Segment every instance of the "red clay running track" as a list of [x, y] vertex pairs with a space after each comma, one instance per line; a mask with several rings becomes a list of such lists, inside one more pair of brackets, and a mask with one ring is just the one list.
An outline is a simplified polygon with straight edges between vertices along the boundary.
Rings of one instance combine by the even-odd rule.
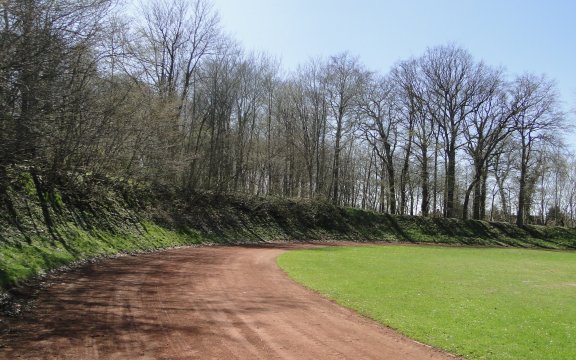
[[11, 331], [0, 338], [0, 358], [7, 359], [309, 359], [455, 359], [450, 355], [413, 341], [337, 305], [294, 283], [277, 266], [275, 260], [287, 247], [210, 247], [177, 249], [150, 254], [106, 260], [56, 277], [53, 285], [41, 291], [35, 308], [23, 318], [10, 324]]

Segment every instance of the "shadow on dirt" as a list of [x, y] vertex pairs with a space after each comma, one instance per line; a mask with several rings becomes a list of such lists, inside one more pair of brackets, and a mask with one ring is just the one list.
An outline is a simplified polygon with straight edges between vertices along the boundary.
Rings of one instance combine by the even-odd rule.
[[[47, 279], [51, 284], [39, 293], [33, 309], [18, 318], [5, 319], [8, 330], [0, 335], [0, 358], [32, 357], [58, 358], [62, 356], [61, 347], [74, 347], [83, 349], [88, 353], [93, 349], [111, 356], [115, 354], [162, 353], [165, 346], [173, 346], [172, 341], [181, 337], [194, 338], [201, 336], [227, 336], [226, 328], [236, 327], [242, 322], [241, 317], [256, 313], [280, 311], [287, 308], [306, 308], [306, 303], [286, 299], [282, 295], [254, 293], [248, 289], [240, 294], [229, 295], [226, 287], [212, 286], [207, 293], [203, 284], [210, 280], [210, 275], [216, 278], [226, 269], [226, 253], [216, 257], [213, 252], [171, 250], [155, 254], [125, 257], [88, 265]], [[288, 244], [270, 244], [259, 247], [271, 249], [294, 248]]]

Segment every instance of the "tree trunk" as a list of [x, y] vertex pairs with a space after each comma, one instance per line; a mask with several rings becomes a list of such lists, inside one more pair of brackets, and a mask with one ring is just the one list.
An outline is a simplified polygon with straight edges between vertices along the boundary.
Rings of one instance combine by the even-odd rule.
[[482, 220], [486, 219], [486, 211], [487, 189], [487, 184], [488, 172], [487, 168], [485, 168], [481, 179], [481, 191], [479, 205], [479, 211], [480, 211], [478, 220]]
[[462, 219], [467, 221], [468, 217], [468, 211], [470, 196], [472, 192], [472, 191], [475, 187], [476, 182], [477, 181], [473, 180], [466, 190], [465, 193], [463, 205], [462, 214]]
[[450, 145], [447, 156], [446, 179], [446, 197], [445, 201], [446, 207], [444, 210], [444, 216], [447, 218], [451, 218], [455, 216], [455, 176], [456, 154], [455, 144], [452, 142]]
[[340, 182], [340, 163], [341, 143], [342, 131], [343, 115], [339, 113], [339, 117], [337, 121], [337, 125], [335, 139], [334, 160], [333, 175], [332, 198], [332, 202], [337, 205], [340, 205], [339, 196], [340, 188], [339, 190]]
[[437, 133], [435, 137], [434, 161], [433, 180], [433, 208], [432, 210], [435, 217], [438, 209], [437, 207], [438, 181], [438, 152], [439, 134]]
[[421, 212], [422, 216], [427, 217], [429, 214], [430, 201], [429, 197], [429, 183], [428, 185], [429, 180], [428, 161], [427, 146], [422, 146], [421, 178], [422, 194], [421, 208]]
[[393, 163], [387, 162], [386, 166], [388, 177], [388, 199], [389, 211], [392, 215], [397, 213], [396, 202], [396, 198], [395, 177], [395, 173]]
[[526, 216], [525, 212], [527, 195], [526, 194], [526, 185], [527, 167], [526, 160], [527, 152], [524, 145], [522, 148], [521, 169], [519, 181], [518, 207], [518, 211], [516, 221], [517, 226], [523, 226], [526, 220], [525, 218]]
[[386, 199], [386, 195], [387, 189], [385, 183], [386, 179], [385, 178], [386, 171], [384, 170], [386, 166], [384, 160], [382, 160], [382, 167], [380, 179], [380, 199], [379, 210], [382, 214], [383, 213], [387, 212], [388, 205]]

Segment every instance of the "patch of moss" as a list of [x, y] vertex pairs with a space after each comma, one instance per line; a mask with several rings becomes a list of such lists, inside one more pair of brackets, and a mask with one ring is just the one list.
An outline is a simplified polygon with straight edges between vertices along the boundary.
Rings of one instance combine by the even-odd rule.
[[31, 244], [16, 247], [6, 244], [0, 247], [0, 289], [17, 283], [29, 277], [74, 261], [126, 252], [133, 252], [187, 245], [198, 244], [202, 239], [199, 234], [191, 233], [185, 234], [166, 229], [150, 223], [144, 223], [145, 230], [141, 233], [112, 233], [100, 230], [86, 231], [72, 224], [68, 224], [65, 229], [61, 229], [61, 234], [65, 236], [65, 240], [55, 242], [50, 239], [39, 237], [34, 238]]

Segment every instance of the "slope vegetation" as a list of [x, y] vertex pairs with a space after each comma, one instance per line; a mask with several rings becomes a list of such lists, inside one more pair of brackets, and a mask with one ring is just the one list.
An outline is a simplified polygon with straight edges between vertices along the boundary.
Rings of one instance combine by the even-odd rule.
[[121, 179], [92, 176], [71, 177], [48, 188], [45, 179], [25, 169], [19, 169], [10, 174], [0, 185], [0, 287], [6, 289], [35, 274], [73, 262], [121, 253], [138, 252], [176, 246], [200, 244], [234, 244], [276, 241], [307, 241], [328, 240], [405, 242], [481, 246], [509, 246], [563, 249], [576, 248], [576, 229], [530, 226], [520, 228], [511, 224], [391, 215], [334, 206], [322, 201], [296, 201], [288, 199], [251, 197], [197, 192], [183, 193], [169, 187], [144, 185]]

